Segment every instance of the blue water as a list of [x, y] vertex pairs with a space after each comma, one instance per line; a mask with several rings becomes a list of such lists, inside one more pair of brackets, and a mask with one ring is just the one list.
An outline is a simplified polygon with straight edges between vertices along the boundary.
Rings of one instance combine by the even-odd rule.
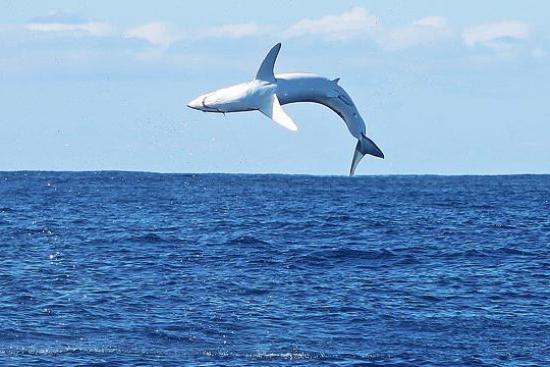
[[550, 176], [438, 177], [434, 176], [326, 177], [255, 175], [177, 175], [115, 172], [86, 173], [0, 172], [0, 365], [215, 366], [550, 366]]

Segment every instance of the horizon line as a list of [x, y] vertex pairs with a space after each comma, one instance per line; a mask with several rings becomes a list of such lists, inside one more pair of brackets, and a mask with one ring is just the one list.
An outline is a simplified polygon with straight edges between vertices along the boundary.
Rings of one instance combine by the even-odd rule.
[[[223, 175], [256, 176], [299, 176], [322, 177], [351, 177], [347, 174], [326, 174], [304, 173], [259, 172], [255, 173], [247, 172], [185, 172], [163, 171], [130, 170], [112, 169], [86, 170], [71, 170], [39, 169], [35, 170], [23, 169], [15, 170], [0, 170], [0, 174], [7, 173], [96, 173], [121, 173], [144, 174], [175, 175]], [[474, 177], [479, 176], [542, 176], [550, 175], [550, 172], [544, 173], [523, 172], [521, 173], [390, 173], [378, 174], [357, 174], [352, 177], [379, 177], [402, 176], [432, 176], [449, 177], [470, 176]]]

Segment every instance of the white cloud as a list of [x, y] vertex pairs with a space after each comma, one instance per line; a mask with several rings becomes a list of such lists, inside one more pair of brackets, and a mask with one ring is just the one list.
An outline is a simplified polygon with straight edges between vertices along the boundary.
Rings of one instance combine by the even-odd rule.
[[108, 36], [113, 34], [115, 30], [113, 26], [108, 23], [95, 21], [86, 19], [74, 14], [63, 12], [50, 12], [47, 16], [39, 17], [33, 19], [24, 25], [24, 28], [31, 31], [44, 32], [85, 32], [95, 36]]
[[[115, 38], [127, 38], [142, 39], [155, 46], [166, 47], [183, 38], [184, 33], [172, 24], [160, 21], [152, 21], [125, 29], [116, 27], [106, 22], [93, 21], [72, 13], [56, 11], [43, 16], [34, 18], [22, 26], [7, 24], [0, 24], [0, 31], [16, 30], [22, 28], [34, 32], [66, 33], [70, 32], [88, 34], [94, 36], [111, 36]], [[235, 39], [259, 35], [273, 28], [266, 26], [260, 26], [255, 23], [243, 23], [241, 24], [230, 24], [188, 31], [189, 35], [199, 38], [230, 38]]]
[[263, 33], [263, 29], [255, 23], [243, 23], [241, 24], [231, 24], [208, 28], [200, 32], [199, 31], [199, 35], [204, 37], [227, 38], [231, 38], [235, 39], [240, 38], [258, 35], [258, 34]]
[[83, 31], [88, 33], [94, 36], [107, 36], [113, 34], [114, 31], [112, 26], [107, 23], [99, 22], [90, 22], [86, 23], [78, 24], [56, 23], [29, 23], [25, 25], [25, 29], [32, 31], [47, 32], [72, 32]]
[[429, 16], [417, 20], [413, 22], [413, 25], [420, 26], [430, 27], [435, 28], [446, 28], [447, 26], [447, 18], [440, 16]]
[[528, 38], [530, 34], [530, 27], [525, 23], [518, 21], [500, 21], [502, 22], [488, 23], [469, 27], [464, 30], [463, 35], [464, 43], [469, 46], [481, 45], [494, 48], [499, 48], [506, 45], [507, 41], [512, 40], [523, 40]]
[[450, 36], [451, 32], [447, 24], [447, 20], [445, 17], [437, 16], [429, 16], [417, 20], [406, 26], [387, 30], [383, 32], [379, 40], [385, 48], [395, 49], [404, 48], [416, 45], [428, 44], [432, 44]]
[[177, 33], [179, 33], [170, 24], [163, 22], [149, 22], [127, 30], [123, 33], [126, 38], [134, 38], [143, 39], [154, 45], [168, 46], [175, 41], [180, 38]]
[[428, 16], [417, 20], [406, 26], [395, 28], [385, 28], [379, 25], [378, 18], [368, 13], [366, 9], [357, 7], [338, 15], [329, 15], [314, 19], [303, 19], [291, 26], [283, 32], [283, 36], [289, 38], [309, 36], [316, 36], [331, 40], [346, 40], [357, 37], [369, 35], [384, 47], [390, 49], [397, 49], [422, 44], [430, 44], [445, 38], [451, 34], [448, 24], [447, 18], [440, 16]]
[[363, 34], [376, 27], [377, 21], [376, 17], [367, 13], [365, 9], [360, 7], [356, 7], [347, 12], [337, 15], [329, 15], [316, 19], [304, 19], [299, 21], [287, 29], [283, 34], [287, 38], [307, 36], [321, 36], [333, 40], [346, 40]]
[[[399, 27], [386, 27], [378, 22], [378, 18], [362, 7], [356, 7], [339, 14], [327, 15], [317, 18], [303, 19], [289, 26], [262, 24], [251, 22], [182, 30], [170, 23], [159, 21], [153, 21], [137, 25], [126, 29], [106, 22], [87, 19], [71, 13], [61, 12], [53, 12], [45, 16], [32, 19], [25, 24], [0, 24], [0, 32], [25, 29], [31, 32], [40, 32], [59, 33], [59, 37], [66, 37], [66, 33], [71, 32], [78, 34], [104, 37], [105, 44], [132, 44], [143, 48], [143, 44], [126, 42], [128, 38], [146, 40], [150, 45], [158, 46], [156, 50], [147, 46], [147, 52], [153, 50], [161, 55], [167, 47], [178, 41], [204, 40], [209, 38], [228, 39], [275, 35], [284, 38], [312, 37], [318, 39], [341, 41], [360, 38], [380, 44], [385, 50], [400, 49], [416, 46], [429, 45], [448, 40], [455, 34], [446, 17], [434, 15], [426, 16]], [[493, 48], [497, 48], [501, 51], [518, 49], [510, 46], [514, 41], [527, 39], [530, 35], [529, 25], [519, 21], [503, 21], [472, 26], [463, 30], [462, 37], [465, 45], [470, 46], [481, 45]], [[539, 57], [541, 50], [533, 53], [534, 57]]]

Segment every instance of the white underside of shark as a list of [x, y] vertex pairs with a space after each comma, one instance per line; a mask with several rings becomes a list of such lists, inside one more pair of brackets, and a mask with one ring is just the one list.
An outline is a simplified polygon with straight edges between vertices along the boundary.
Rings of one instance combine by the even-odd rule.
[[281, 46], [280, 42], [272, 48], [263, 61], [255, 77], [252, 81], [235, 85], [202, 95], [188, 103], [188, 107], [207, 112], [225, 113], [258, 110], [280, 125], [292, 131], [298, 130], [297, 124], [285, 113], [281, 106], [286, 104], [300, 102], [310, 102], [322, 104], [335, 112], [344, 120], [351, 135], [358, 139], [349, 174], [353, 175], [358, 164], [365, 154], [369, 154], [377, 157], [384, 158], [382, 151], [366, 135], [366, 126], [350, 96], [338, 84], [339, 79], [332, 80], [309, 73], [292, 73], [274, 74], [274, 65]]

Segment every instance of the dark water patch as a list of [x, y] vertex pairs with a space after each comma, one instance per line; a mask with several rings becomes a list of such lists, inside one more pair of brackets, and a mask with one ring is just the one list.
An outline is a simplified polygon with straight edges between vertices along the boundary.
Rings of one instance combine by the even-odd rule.
[[167, 239], [157, 234], [153, 233], [146, 233], [146, 234], [128, 237], [127, 240], [128, 241], [132, 243], [145, 244], [157, 244], [162, 243], [169, 242]]
[[233, 246], [250, 247], [270, 247], [271, 245], [270, 243], [259, 239], [254, 237], [255, 236], [238, 236], [240, 237], [233, 238], [224, 243], [227, 245]]
[[326, 218], [326, 222], [328, 223], [332, 223], [340, 225], [342, 225], [342, 224], [353, 220], [353, 219], [350, 215], [344, 214], [340, 215], [331, 215]]
[[290, 259], [297, 264], [306, 264], [312, 266], [323, 266], [338, 263], [367, 263], [373, 261], [377, 261], [395, 259], [396, 255], [391, 251], [387, 249], [373, 250], [359, 250], [348, 248], [343, 248], [339, 249], [335, 249], [319, 250], [313, 251], [303, 254], [291, 256]]
[[499, 223], [495, 223], [488, 226], [496, 229], [505, 230], [510, 230], [517, 229], [517, 227], [512, 225], [503, 224]]
[[483, 259], [492, 255], [487, 250], [483, 251], [478, 249], [466, 249], [464, 250], [445, 250], [440, 252], [436, 257], [441, 257], [449, 259], [470, 259], [468, 260], [477, 259]]
[[499, 255], [523, 256], [537, 256], [539, 255], [530, 251], [524, 250], [518, 248], [508, 247], [500, 247], [495, 250], [495, 253]]

